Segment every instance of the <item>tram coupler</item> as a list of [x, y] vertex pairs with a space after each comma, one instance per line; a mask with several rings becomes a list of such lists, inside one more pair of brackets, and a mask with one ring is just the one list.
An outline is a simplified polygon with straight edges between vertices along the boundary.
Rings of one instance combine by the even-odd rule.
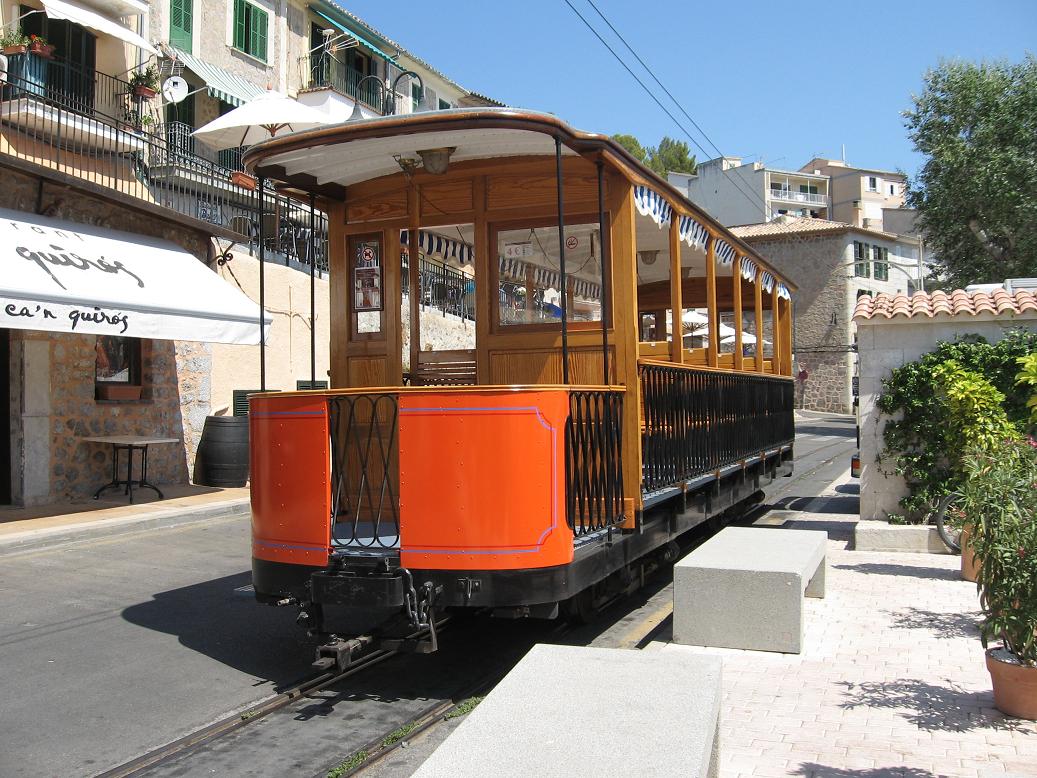
[[375, 640], [373, 636], [366, 635], [354, 638], [343, 639], [332, 636], [332, 640], [316, 648], [316, 657], [311, 666], [320, 671], [336, 670], [341, 672], [347, 669], [355, 656], [361, 653]]

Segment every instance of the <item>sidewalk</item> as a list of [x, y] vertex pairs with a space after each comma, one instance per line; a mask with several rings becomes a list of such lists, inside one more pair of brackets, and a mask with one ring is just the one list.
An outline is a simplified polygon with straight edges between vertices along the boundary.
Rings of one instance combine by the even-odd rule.
[[[132, 505], [109, 503], [110, 507], [98, 507], [107, 501], [23, 509], [0, 509], [0, 557], [69, 543], [163, 527], [169, 527], [226, 516], [248, 517], [250, 512], [249, 488], [208, 489], [201, 493], [193, 493], [188, 488], [162, 487], [172, 496], [168, 499], [139, 502]], [[179, 491], [184, 496], [175, 496]]]
[[[842, 513], [799, 513], [782, 510], [790, 528], [829, 531], [827, 598], [805, 600], [805, 651], [800, 655], [704, 648], [684, 649], [723, 656], [724, 702], [721, 714], [721, 775], [730, 778], [798, 775], [848, 778], [1037, 775], [1037, 724], [1005, 718], [994, 709], [991, 688], [977, 629], [979, 614], [975, 584], [960, 580], [958, 556], [847, 551], [857, 515]], [[840, 483], [835, 483], [819, 497], [838, 497]], [[648, 650], [669, 650], [655, 642]]]

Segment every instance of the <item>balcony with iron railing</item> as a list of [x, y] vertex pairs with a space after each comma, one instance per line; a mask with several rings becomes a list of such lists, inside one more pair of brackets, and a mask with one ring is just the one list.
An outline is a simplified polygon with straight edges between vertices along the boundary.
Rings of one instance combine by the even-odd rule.
[[217, 226], [257, 252], [260, 240], [271, 258], [327, 269], [327, 227], [325, 215], [315, 212], [312, 219], [308, 207], [266, 187], [261, 198], [255, 186], [244, 186], [231, 179], [231, 173], [240, 167], [240, 151], [196, 153], [202, 148], [191, 136], [191, 127], [179, 123], [155, 124], [149, 101], [135, 96], [128, 82], [61, 60], [46, 60], [31, 54], [9, 56], [7, 80], [0, 89], [0, 129], [5, 141], [2, 154], [53, 172], [67, 175]]
[[790, 189], [778, 188], [770, 188], [769, 195], [771, 200], [777, 200], [794, 203], [825, 206], [829, 206], [829, 198], [827, 194], [822, 194], [798, 191]]
[[[332, 90], [362, 104], [378, 114], [386, 114], [386, 106], [383, 101], [389, 89], [382, 90], [385, 82], [369, 77], [374, 74], [362, 72], [336, 59], [325, 51], [317, 51], [299, 58], [298, 63], [300, 75], [301, 91]], [[411, 95], [397, 93], [392, 95], [392, 113], [405, 113]], [[402, 71], [390, 65], [388, 69], [389, 75], [402, 73]]]

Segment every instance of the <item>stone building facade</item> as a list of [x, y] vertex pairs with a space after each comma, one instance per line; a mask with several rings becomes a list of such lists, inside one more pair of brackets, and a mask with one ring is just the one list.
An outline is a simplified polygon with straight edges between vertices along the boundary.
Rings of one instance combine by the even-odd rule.
[[[852, 316], [857, 297], [864, 294], [907, 292], [917, 276], [905, 271], [905, 267], [917, 261], [910, 244], [893, 235], [820, 219], [791, 219], [784, 217], [769, 223], [731, 228], [734, 233], [750, 244], [799, 287], [793, 301], [794, 324], [793, 329], [797, 408], [837, 413], [852, 413], [854, 408], [853, 380], [857, 373], [856, 330]], [[876, 278], [871, 261], [868, 275], [859, 275], [854, 253], [860, 250], [856, 245], [886, 249], [889, 261], [888, 279]]]
[[[195, 342], [152, 340], [142, 341], [141, 375], [143, 390], [139, 401], [107, 401], [95, 399], [96, 336], [28, 330], [8, 330], [3, 333], [9, 340], [8, 380], [10, 388], [11, 503], [25, 506], [89, 496], [111, 477], [111, 448], [82, 441], [85, 436], [126, 434], [178, 438], [179, 444], [154, 446], [149, 455], [149, 480], [159, 484], [186, 483], [193, 466], [193, 458], [210, 405], [212, 346]], [[0, 207], [164, 239], [177, 244], [203, 262], [209, 257], [209, 235], [182, 222], [164, 218], [31, 174], [3, 168], [4, 187], [0, 187]]]

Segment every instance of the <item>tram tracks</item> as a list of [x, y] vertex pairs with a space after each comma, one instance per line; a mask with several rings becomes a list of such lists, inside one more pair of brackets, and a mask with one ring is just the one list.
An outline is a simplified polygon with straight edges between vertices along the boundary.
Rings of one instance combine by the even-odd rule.
[[[377, 649], [359, 657], [343, 670], [334, 670], [322, 672], [298, 682], [273, 696], [244, 709], [226, 716], [189, 734], [97, 775], [96, 778], [128, 778], [139, 775], [168, 763], [254, 723], [307, 697], [314, 695], [331, 686], [401, 653], [397, 650]], [[444, 618], [436, 624], [437, 631], [444, 627], [449, 618]], [[409, 638], [418, 637], [421, 633], [415, 633]]]

